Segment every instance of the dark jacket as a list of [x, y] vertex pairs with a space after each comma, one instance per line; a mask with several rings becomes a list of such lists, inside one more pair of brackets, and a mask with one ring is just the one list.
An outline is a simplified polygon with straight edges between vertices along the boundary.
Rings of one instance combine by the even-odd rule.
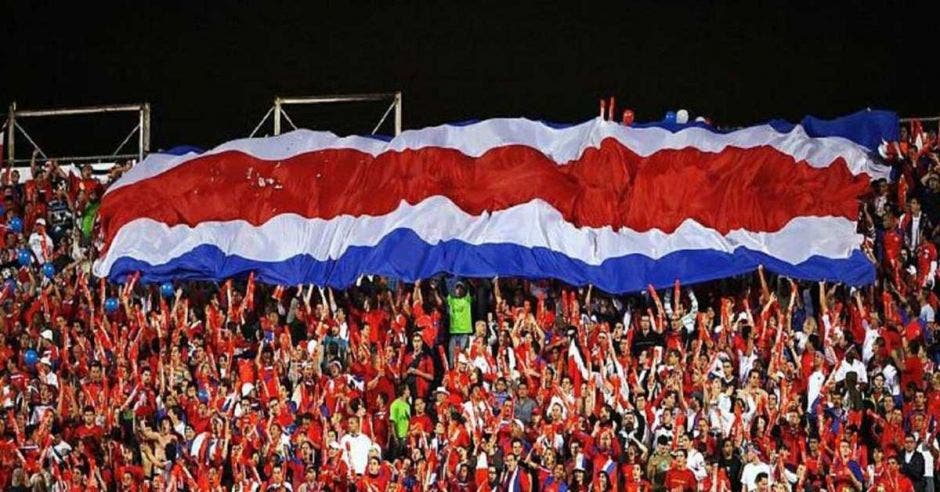
[[915, 492], [923, 492], [926, 486], [925, 475], [925, 462], [922, 454], [918, 451], [912, 452], [911, 460], [907, 461], [907, 452], [905, 451], [901, 457], [902, 461], [900, 469], [903, 474], [910, 479], [913, 485]]

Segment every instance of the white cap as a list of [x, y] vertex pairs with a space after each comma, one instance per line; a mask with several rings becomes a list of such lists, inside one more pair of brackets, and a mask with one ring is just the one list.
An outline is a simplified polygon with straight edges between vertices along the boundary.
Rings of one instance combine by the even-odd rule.
[[241, 392], [242, 396], [248, 396], [254, 388], [254, 385], [251, 383], [244, 383], [241, 388]]
[[41, 338], [45, 339], [49, 341], [53, 341], [53, 334], [51, 330], [48, 329], [44, 330], [40, 333]]
[[40, 225], [45, 226], [46, 224], [45, 220], [42, 218], [40, 218], [35, 221], [35, 225]]

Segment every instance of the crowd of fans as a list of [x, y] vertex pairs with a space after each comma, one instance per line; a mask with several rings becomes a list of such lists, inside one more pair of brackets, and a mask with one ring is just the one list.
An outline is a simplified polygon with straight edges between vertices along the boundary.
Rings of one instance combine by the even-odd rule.
[[878, 181], [861, 205], [859, 226], [878, 271], [878, 284], [860, 288], [788, 280], [760, 270], [751, 276], [630, 295], [613, 295], [547, 280], [434, 278], [412, 284], [372, 276], [341, 292], [312, 286], [265, 286], [250, 277], [233, 282], [142, 285], [135, 277], [120, 285], [93, 278], [89, 272], [95, 249], [94, 210], [105, 186], [84, 167], [80, 176], [64, 173], [55, 162], [32, 166], [32, 178], [24, 183], [13, 169], [2, 175], [0, 331], [0, 490], [263, 491], [586, 491], [935, 491], [938, 484], [940, 392], [936, 233], [940, 220], [940, 161], [933, 145], [937, 135], [916, 129], [882, 150], [895, 172], [893, 184]]

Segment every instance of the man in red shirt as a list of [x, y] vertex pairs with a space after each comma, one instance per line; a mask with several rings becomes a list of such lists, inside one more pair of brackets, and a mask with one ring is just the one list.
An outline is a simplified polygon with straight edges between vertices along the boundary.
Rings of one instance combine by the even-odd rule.
[[882, 238], [883, 256], [884, 265], [889, 275], [894, 277], [896, 283], [900, 283], [900, 257], [904, 242], [903, 235], [898, 226], [897, 218], [893, 212], [888, 212], [885, 217], [885, 231]]
[[671, 468], [666, 472], [665, 481], [665, 486], [667, 490], [672, 491], [678, 489], [684, 492], [691, 492], [695, 491], [697, 481], [692, 471], [687, 468], [686, 461], [687, 456], [685, 450], [680, 449], [673, 452], [673, 460]]
[[83, 410], [83, 419], [82, 424], [75, 428], [72, 436], [76, 439], [92, 438], [99, 441], [104, 435], [104, 430], [95, 421], [95, 409], [91, 406], [86, 406]]
[[924, 232], [925, 240], [918, 244], [915, 251], [917, 260], [917, 278], [919, 287], [930, 287], [934, 286], [937, 269], [937, 261], [938, 255], [936, 247], [932, 241], [932, 232], [928, 230]]
[[85, 197], [91, 195], [92, 193], [99, 194], [101, 189], [101, 183], [93, 177], [93, 170], [90, 164], [84, 164], [81, 169], [81, 176], [78, 177], [73, 174], [69, 174], [69, 189], [72, 200], [77, 200], [80, 193], [84, 193]]
[[434, 367], [433, 360], [424, 348], [424, 341], [420, 335], [416, 334], [412, 337], [413, 351], [405, 356], [402, 361], [402, 371], [405, 375], [406, 382], [412, 389], [417, 398], [426, 399], [430, 394], [430, 384], [434, 379]]
[[271, 475], [269, 479], [262, 488], [262, 490], [269, 491], [287, 491], [292, 490], [292, 486], [288, 480], [284, 476], [284, 468], [279, 464], [275, 464], [272, 468]]

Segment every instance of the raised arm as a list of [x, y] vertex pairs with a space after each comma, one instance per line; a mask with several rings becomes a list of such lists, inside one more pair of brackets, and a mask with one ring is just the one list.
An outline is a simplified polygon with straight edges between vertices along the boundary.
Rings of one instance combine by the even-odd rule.
[[502, 298], [499, 283], [499, 277], [493, 277], [493, 281], [494, 294], [497, 310], [501, 304]]
[[593, 285], [589, 283], [585, 299], [585, 304], [586, 312], [590, 315], [592, 312]]
[[758, 275], [761, 287], [761, 295], [760, 299], [762, 303], [766, 302], [770, 295], [770, 290], [768, 286], [764, 272], [763, 265], [758, 265]]
[[414, 302], [418, 304], [423, 304], [423, 297], [422, 292], [420, 287], [421, 285], [421, 281], [417, 280], [414, 285], [413, 294]]
[[819, 291], [820, 313], [822, 316], [828, 313], [827, 301], [826, 292], [826, 285], [825, 281], [819, 281]]
[[331, 287], [327, 287], [327, 290], [329, 298], [329, 308], [332, 315], [336, 313], [338, 309], [335, 299], [334, 292]]
[[[39, 150], [38, 148], [34, 148], [31, 156], [30, 163], [31, 176], [35, 177], [37, 168], [36, 165], [36, 159], [39, 154]], [[12, 161], [11, 164], [12, 166]]]

